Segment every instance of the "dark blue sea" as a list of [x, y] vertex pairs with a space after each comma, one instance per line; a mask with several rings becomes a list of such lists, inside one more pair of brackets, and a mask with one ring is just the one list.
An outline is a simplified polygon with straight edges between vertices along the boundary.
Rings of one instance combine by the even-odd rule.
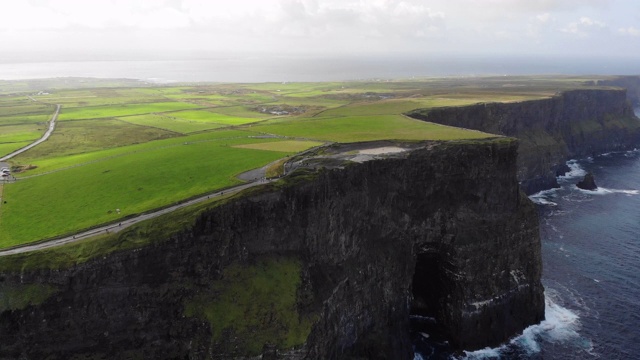
[[[546, 302], [546, 320], [525, 330], [523, 334], [500, 348], [488, 349], [467, 353], [463, 356], [418, 354], [415, 359], [625, 359], [640, 359], [640, 150], [602, 154], [591, 158], [568, 161], [572, 171], [559, 179], [561, 188], [535, 194], [530, 198], [539, 205], [540, 214], [543, 266], [543, 280]], [[592, 172], [599, 187], [596, 191], [579, 190], [575, 185], [587, 172]]]

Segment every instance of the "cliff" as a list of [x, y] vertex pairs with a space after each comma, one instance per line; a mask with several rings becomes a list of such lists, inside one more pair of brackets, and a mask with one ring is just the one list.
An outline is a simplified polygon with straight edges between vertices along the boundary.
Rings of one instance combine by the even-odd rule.
[[535, 100], [512, 103], [490, 103], [459, 107], [416, 110], [406, 114], [412, 117], [423, 120], [453, 126], [479, 130], [490, 133], [515, 137], [520, 139], [518, 166], [518, 178], [524, 191], [528, 194], [557, 186], [556, 177], [568, 159], [589, 156], [605, 152], [632, 149], [640, 142], [640, 120], [636, 118], [628, 101], [626, 91], [621, 89], [603, 89], [601, 90], [576, 90], [568, 91], [548, 99]]
[[596, 83], [600, 85], [611, 86], [625, 88], [627, 91], [627, 97], [628, 99], [634, 107], [640, 107], [640, 76], [619, 76], [612, 79], [601, 80]]
[[[387, 158], [358, 163], [332, 161], [332, 170], [301, 170], [280, 182], [249, 192], [204, 211], [189, 229], [139, 249], [102, 256], [71, 268], [57, 270], [5, 271], [0, 277], [0, 292], [11, 292], [23, 300], [0, 306], [0, 358], [46, 358], [50, 359], [101, 358], [240, 358], [253, 356], [322, 359], [354, 358], [413, 359], [408, 326], [411, 313], [432, 316], [439, 322], [454, 349], [475, 349], [498, 344], [544, 318], [544, 306], [537, 213], [535, 206], [520, 192], [516, 176], [517, 142], [508, 138], [462, 143], [401, 144], [407, 151]], [[338, 153], [345, 150], [335, 147], [326, 151]], [[122, 236], [135, 236], [134, 230]]]

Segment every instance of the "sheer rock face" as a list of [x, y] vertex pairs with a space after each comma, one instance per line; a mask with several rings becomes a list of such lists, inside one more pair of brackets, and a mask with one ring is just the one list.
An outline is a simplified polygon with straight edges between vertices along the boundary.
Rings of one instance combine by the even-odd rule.
[[599, 85], [613, 86], [620, 87], [627, 89], [627, 97], [631, 104], [636, 107], [640, 107], [640, 76], [620, 76], [609, 79], [596, 82]]
[[226, 358], [242, 356], [242, 349], [224, 352], [213, 340], [208, 322], [184, 315], [184, 302], [204, 290], [232, 263], [250, 263], [252, 258], [267, 255], [290, 256], [302, 260], [302, 288], [313, 294], [307, 310], [318, 315], [304, 346], [288, 355], [292, 358], [332, 359], [361, 358], [413, 359], [409, 333], [409, 316], [416, 299], [423, 301], [420, 311], [434, 316], [445, 328], [454, 348], [476, 349], [499, 344], [544, 318], [544, 299], [541, 281], [541, 254], [536, 207], [520, 191], [516, 175], [517, 141], [499, 139], [455, 144], [427, 144], [400, 157], [349, 165], [342, 169], [321, 171], [317, 176], [282, 187], [271, 187], [204, 212], [191, 229], [142, 249], [114, 254], [69, 269], [3, 274], [1, 284], [53, 284], [59, 291], [39, 305], [0, 313], [0, 358], [70, 358], [74, 355], [102, 354], [113, 359], [137, 355], [149, 358]]
[[407, 114], [417, 119], [515, 137], [521, 140], [518, 161], [518, 178], [525, 193], [530, 194], [553, 187], [557, 187], [556, 174], [566, 161], [572, 158], [589, 156], [606, 152], [633, 149], [640, 141], [640, 120], [636, 118], [628, 101], [626, 90], [608, 89], [604, 90], [571, 90], [549, 99], [525, 101], [516, 103], [491, 103], [474, 105], [463, 107], [417, 110]]

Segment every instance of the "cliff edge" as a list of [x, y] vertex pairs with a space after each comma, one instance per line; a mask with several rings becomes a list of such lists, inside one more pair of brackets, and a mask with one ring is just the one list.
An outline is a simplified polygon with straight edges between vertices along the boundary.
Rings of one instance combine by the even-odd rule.
[[606, 152], [633, 149], [640, 141], [640, 121], [634, 114], [625, 89], [585, 89], [567, 91], [548, 99], [535, 100], [510, 103], [489, 103], [458, 107], [415, 110], [406, 115], [421, 120], [519, 138], [518, 178], [524, 191], [528, 194], [557, 186], [556, 176], [568, 159], [589, 156]]
[[[138, 249], [107, 255], [66, 269], [6, 270], [0, 276], [0, 289], [22, 302], [4, 302], [0, 308], [0, 358], [40, 358], [57, 359], [92, 358], [171, 358], [218, 359], [254, 357], [328, 359], [351, 358], [388, 359], [413, 359], [408, 323], [412, 313], [435, 318], [455, 349], [476, 349], [499, 344], [545, 317], [537, 211], [533, 203], [520, 192], [516, 176], [517, 140], [502, 138], [474, 142], [394, 144], [404, 150], [387, 157], [340, 161], [323, 154], [314, 164], [330, 164], [319, 171], [304, 168], [275, 184], [256, 189], [204, 211], [195, 223], [180, 233]], [[327, 149], [329, 155], [346, 151], [338, 146]]]

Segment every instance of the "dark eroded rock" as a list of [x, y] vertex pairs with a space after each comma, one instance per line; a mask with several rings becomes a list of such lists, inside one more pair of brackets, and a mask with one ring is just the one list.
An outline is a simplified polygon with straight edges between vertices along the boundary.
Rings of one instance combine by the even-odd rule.
[[422, 120], [520, 138], [518, 162], [518, 178], [525, 193], [529, 194], [558, 186], [556, 179], [558, 171], [567, 160], [606, 152], [634, 149], [640, 142], [640, 121], [634, 114], [627, 97], [627, 91], [623, 89], [587, 89], [567, 91], [551, 98], [510, 103], [490, 103], [459, 107], [419, 110], [411, 111], [408, 115]]
[[576, 184], [577, 187], [585, 190], [590, 190], [592, 191], [597, 189], [598, 188], [595, 182], [594, 177], [591, 173], [587, 173], [583, 179], [584, 180], [582, 180]]
[[[428, 144], [396, 158], [375, 160], [287, 180], [287, 185], [268, 186], [204, 212], [197, 221], [183, 232], [140, 249], [108, 255], [65, 270], [18, 271], [4, 273], [0, 284], [10, 287], [16, 284], [46, 284], [59, 290], [37, 305], [0, 311], [0, 358], [69, 359], [74, 357], [227, 359], [254, 356], [323, 359], [356, 358], [381, 359], [414, 359], [408, 326], [411, 312], [435, 317], [455, 349], [477, 349], [502, 343], [545, 317], [537, 211], [534, 204], [520, 192], [516, 175], [517, 141], [503, 138], [490, 141]], [[285, 287], [281, 296], [294, 296], [296, 305], [281, 311], [267, 300], [255, 300], [272, 280], [259, 272], [270, 263], [280, 266], [283, 284], [291, 270], [300, 281], [297, 290]], [[295, 349], [284, 348], [288, 338], [279, 335], [299, 323], [281, 316], [313, 319], [313, 324]], [[229, 316], [253, 316], [250, 328], [224, 319]], [[256, 284], [255, 293], [245, 294], [246, 285], [235, 286], [233, 275], [245, 284]], [[264, 257], [296, 261], [261, 261]], [[216, 303], [230, 304], [221, 311]]]

